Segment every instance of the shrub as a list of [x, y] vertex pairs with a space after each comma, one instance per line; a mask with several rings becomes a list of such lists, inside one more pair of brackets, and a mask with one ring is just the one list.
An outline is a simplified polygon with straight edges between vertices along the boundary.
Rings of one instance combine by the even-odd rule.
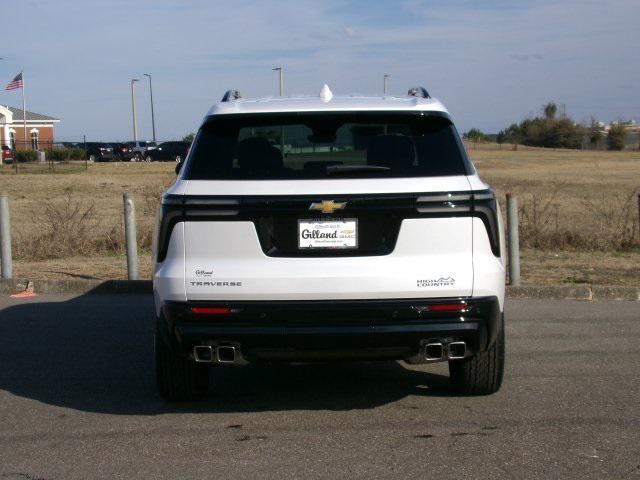
[[481, 142], [486, 140], [486, 135], [480, 130], [476, 128], [472, 128], [467, 132], [463, 135], [463, 138], [476, 142]]
[[74, 149], [69, 149], [69, 159], [72, 160], [82, 160], [86, 158], [85, 150], [76, 148]]
[[503, 140], [511, 141], [515, 146], [519, 143], [530, 146], [553, 148], [566, 148], [577, 149], [581, 147], [583, 137], [585, 132], [583, 128], [564, 115], [560, 118], [556, 118], [557, 105], [551, 102], [543, 107], [543, 116], [523, 120], [520, 124], [513, 124], [507, 129], [504, 132]]
[[623, 125], [616, 124], [611, 126], [607, 135], [607, 148], [610, 150], [616, 150], [618, 151], [624, 148], [626, 134], [625, 129]]
[[584, 215], [579, 217], [566, 215], [561, 201], [563, 186], [558, 184], [551, 192], [547, 190], [533, 190], [520, 192], [519, 229], [521, 246], [539, 249], [574, 249], [590, 251], [625, 251], [638, 248], [640, 244], [640, 234], [637, 216], [635, 209], [637, 193], [633, 191], [598, 197], [583, 197], [580, 203], [584, 210]]
[[80, 149], [63, 148], [59, 149], [51, 149], [46, 151], [46, 156], [47, 160], [54, 161], [80, 160], [85, 158], [84, 150]]
[[79, 255], [103, 254], [119, 250], [122, 242], [121, 236], [115, 227], [109, 234], [96, 235], [99, 224], [96, 214], [96, 210], [93, 202], [87, 203], [73, 199], [70, 193], [64, 200], [42, 202], [32, 213], [33, 224], [38, 225], [38, 232], [23, 232], [19, 236], [20, 240], [16, 247], [16, 258], [38, 259], [57, 258]]
[[46, 151], [46, 159], [50, 161], [60, 161], [67, 160], [68, 157], [66, 149], [51, 149]]
[[551, 148], [571, 148], [575, 149], [580, 148], [583, 135], [583, 131], [581, 127], [568, 118], [553, 119], [537, 117], [536, 118], [524, 120], [520, 125], [520, 129], [522, 137], [522, 143], [526, 145]]
[[16, 150], [14, 154], [14, 161], [21, 163], [28, 162], [35, 162], [38, 158], [37, 151], [33, 150]]

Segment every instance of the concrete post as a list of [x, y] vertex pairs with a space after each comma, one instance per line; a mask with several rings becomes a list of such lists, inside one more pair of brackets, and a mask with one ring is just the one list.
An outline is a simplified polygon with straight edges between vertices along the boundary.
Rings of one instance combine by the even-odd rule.
[[138, 267], [137, 236], [136, 229], [135, 208], [133, 200], [128, 193], [123, 193], [124, 209], [125, 237], [127, 260], [128, 280], [139, 280]]
[[3, 193], [0, 197], [0, 262], [2, 278], [12, 278], [12, 256], [11, 245], [10, 222], [10, 218], [8, 197]]
[[518, 213], [517, 198], [512, 196], [511, 194], [506, 194], [507, 208], [508, 238], [508, 258], [509, 280], [509, 284], [513, 286], [520, 286], [520, 265], [519, 242]]

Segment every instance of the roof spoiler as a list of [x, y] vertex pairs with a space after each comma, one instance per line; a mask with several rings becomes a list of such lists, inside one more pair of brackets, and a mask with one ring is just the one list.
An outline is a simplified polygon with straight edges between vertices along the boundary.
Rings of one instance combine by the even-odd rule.
[[431, 97], [428, 92], [424, 87], [413, 87], [408, 90], [408, 96], [418, 97], [421, 98], [431, 98]]
[[232, 89], [226, 91], [221, 100], [221, 102], [228, 102], [242, 98], [241, 94], [238, 90]]

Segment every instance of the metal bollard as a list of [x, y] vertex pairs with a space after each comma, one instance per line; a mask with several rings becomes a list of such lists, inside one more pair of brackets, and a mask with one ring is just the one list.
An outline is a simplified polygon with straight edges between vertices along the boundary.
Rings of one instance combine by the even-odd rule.
[[132, 199], [128, 193], [123, 193], [124, 209], [125, 237], [127, 260], [128, 280], [139, 280], [138, 269], [137, 235], [136, 232], [135, 207]]
[[2, 278], [12, 278], [12, 258], [11, 243], [10, 222], [10, 218], [8, 197], [4, 194], [0, 198], [0, 262]]
[[518, 219], [518, 213], [517, 198], [508, 194], [506, 195], [507, 209], [508, 239], [508, 258], [509, 284], [513, 286], [520, 286], [520, 265], [519, 242]]

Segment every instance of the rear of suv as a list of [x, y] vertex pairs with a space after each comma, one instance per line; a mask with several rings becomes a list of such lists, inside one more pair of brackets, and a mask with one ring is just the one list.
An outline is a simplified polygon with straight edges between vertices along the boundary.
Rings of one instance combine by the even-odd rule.
[[87, 160], [91, 162], [102, 161], [106, 162], [110, 161], [114, 158], [113, 147], [109, 144], [97, 142], [86, 142], [84, 145]]
[[245, 99], [231, 90], [208, 112], [184, 162], [177, 165], [178, 178], [163, 197], [154, 243], [154, 294], [157, 318], [156, 341], [156, 375], [160, 394], [167, 400], [194, 400], [207, 394], [211, 366], [252, 363], [342, 360], [403, 360], [411, 364], [448, 361], [452, 387], [463, 394], [491, 394], [501, 387], [504, 365], [504, 245], [501, 218], [494, 193], [477, 175], [446, 109], [422, 88], [411, 89], [405, 97], [334, 97], [326, 85], [318, 97]]

